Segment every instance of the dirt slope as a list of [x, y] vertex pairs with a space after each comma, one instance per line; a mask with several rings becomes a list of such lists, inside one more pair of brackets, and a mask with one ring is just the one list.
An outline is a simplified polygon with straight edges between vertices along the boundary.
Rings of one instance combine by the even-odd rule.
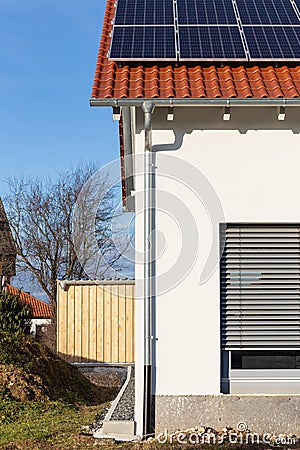
[[0, 339], [0, 394], [2, 397], [9, 397], [23, 401], [39, 401], [43, 399], [58, 400], [69, 403], [82, 403], [88, 405], [103, 403], [112, 399], [116, 394], [118, 388], [102, 388], [98, 387], [93, 384], [73, 366], [65, 362], [42, 344], [29, 337], [6, 339]]

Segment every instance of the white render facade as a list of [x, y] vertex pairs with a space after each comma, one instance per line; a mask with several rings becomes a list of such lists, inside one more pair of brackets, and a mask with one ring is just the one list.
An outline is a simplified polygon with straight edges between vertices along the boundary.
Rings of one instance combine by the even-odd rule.
[[34, 318], [32, 319], [31, 320], [31, 324], [30, 333], [34, 335], [35, 336], [37, 335], [37, 331], [39, 327], [46, 327], [51, 324], [51, 319], [43, 318]]
[[[155, 361], [153, 393], [157, 398], [196, 396], [227, 396], [221, 392], [221, 353], [220, 264], [218, 251], [213, 256], [214, 270], [205, 282], [201, 281], [201, 275], [208, 259], [212, 244], [212, 220], [221, 221], [214, 226], [219, 230], [220, 223], [281, 224], [300, 224], [300, 111], [298, 107], [287, 108], [285, 120], [278, 120], [278, 108], [274, 106], [236, 106], [231, 109], [230, 121], [223, 121], [223, 108], [210, 106], [198, 107], [174, 107], [174, 121], [167, 121], [167, 108], [157, 107], [153, 114], [152, 130], [153, 149], [155, 153], [156, 187], [156, 227], [157, 257], [156, 262]], [[144, 269], [141, 258], [144, 246], [143, 188], [144, 184], [140, 157], [144, 152], [144, 117], [140, 108], [132, 109], [134, 142], [133, 146], [136, 157], [136, 173], [140, 173], [135, 180], [136, 222], [136, 249], [137, 253], [136, 270], [136, 435], [142, 435], [143, 423], [144, 313], [143, 307]], [[300, 370], [290, 371], [284, 371], [279, 374], [283, 384], [276, 380], [276, 373], [268, 374], [258, 373], [255, 394], [300, 394]], [[200, 174], [199, 193], [189, 187], [195, 185], [194, 180], [189, 180], [189, 174], [179, 170], [178, 159], [183, 161], [182, 167], [192, 166]], [[223, 211], [223, 216], [216, 212], [215, 201], [209, 193], [203, 191], [203, 179], [207, 180], [218, 198]], [[182, 256], [182, 249], [190, 246], [190, 270], [181, 272], [174, 266], [183, 257], [182, 266], [186, 265], [186, 254]], [[283, 392], [286, 380], [293, 377], [293, 388], [287, 386], [287, 392]], [[189, 425], [194, 427], [193, 418], [189, 418]], [[173, 275], [173, 286], [169, 283]]]

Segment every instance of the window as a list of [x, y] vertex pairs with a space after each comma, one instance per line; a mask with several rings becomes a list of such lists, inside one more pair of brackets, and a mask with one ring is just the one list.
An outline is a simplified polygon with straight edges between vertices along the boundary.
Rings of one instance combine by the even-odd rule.
[[[225, 224], [221, 230], [221, 246], [223, 250], [221, 260], [221, 301], [222, 371], [223, 381], [228, 380], [231, 385], [235, 375], [242, 378], [244, 372], [249, 379], [254, 372], [253, 378], [259, 380], [260, 374], [276, 377], [276, 371], [293, 371], [299, 371], [300, 379], [300, 225], [267, 224]], [[266, 382], [264, 389], [271, 389]], [[280, 389], [284, 389], [283, 384]]]
[[266, 369], [270, 370], [279, 369], [300, 369], [300, 351], [236, 351], [231, 353], [231, 369]]
[[48, 329], [47, 325], [36, 325], [36, 338], [38, 339], [42, 339], [47, 333]]

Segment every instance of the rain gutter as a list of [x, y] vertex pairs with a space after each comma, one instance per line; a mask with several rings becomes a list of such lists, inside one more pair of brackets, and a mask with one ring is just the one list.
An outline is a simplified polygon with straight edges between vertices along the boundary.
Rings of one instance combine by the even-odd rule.
[[133, 107], [142, 107], [143, 104], [149, 102], [153, 103], [155, 107], [185, 106], [204, 107], [208, 107], [243, 106], [247, 107], [252, 106], [258, 107], [279, 106], [300, 106], [300, 98], [232, 98], [228, 99], [224, 98], [184, 98], [180, 99], [170, 98], [166, 99], [160, 98], [147, 99], [143, 98], [120, 98], [116, 99], [110, 98], [90, 98], [90, 106], [103, 106], [122, 107], [126, 106]]

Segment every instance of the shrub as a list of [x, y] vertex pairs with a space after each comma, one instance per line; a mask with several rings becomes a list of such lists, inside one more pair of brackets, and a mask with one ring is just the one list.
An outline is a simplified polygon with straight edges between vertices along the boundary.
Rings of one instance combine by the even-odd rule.
[[31, 312], [29, 306], [25, 304], [20, 300], [19, 296], [10, 294], [4, 291], [0, 291], [0, 335], [8, 334], [21, 335], [30, 333], [31, 316]]

